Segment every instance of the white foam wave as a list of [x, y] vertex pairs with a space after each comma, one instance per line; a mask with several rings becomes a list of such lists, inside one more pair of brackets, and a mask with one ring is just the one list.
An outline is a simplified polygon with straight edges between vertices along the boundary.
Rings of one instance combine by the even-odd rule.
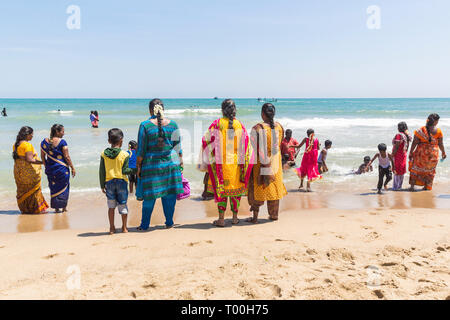
[[[405, 121], [411, 130], [425, 125], [426, 119], [403, 119], [381, 118], [321, 118], [315, 117], [300, 120], [296, 120], [291, 118], [281, 118], [277, 120], [286, 128], [294, 129], [319, 128], [339, 128], [362, 127], [396, 128], [397, 124], [401, 121]], [[450, 127], [450, 118], [441, 118], [439, 122], [439, 127]]]
[[165, 110], [164, 113], [167, 114], [175, 115], [180, 114], [187, 114], [191, 113], [198, 114], [219, 114], [221, 113], [221, 109], [207, 109], [191, 108], [187, 108], [185, 109], [175, 109]]
[[66, 111], [62, 111], [55, 110], [51, 111], [48, 111], [48, 113], [55, 114], [71, 114], [75, 112], [72, 110]]

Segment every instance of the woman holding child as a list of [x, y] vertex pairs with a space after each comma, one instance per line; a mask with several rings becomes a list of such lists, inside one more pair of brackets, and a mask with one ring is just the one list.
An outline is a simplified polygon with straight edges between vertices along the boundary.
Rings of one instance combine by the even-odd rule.
[[443, 142], [443, 132], [437, 127], [440, 117], [438, 114], [430, 114], [427, 120], [426, 126], [414, 132], [414, 139], [412, 143], [409, 158], [410, 162], [409, 166], [410, 174], [410, 191], [414, 191], [414, 185], [424, 186], [423, 190], [432, 190], [433, 181], [435, 176], [436, 168], [439, 158], [439, 149], [442, 154], [442, 159], [446, 159], [446, 154]]
[[140, 124], [138, 136], [137, 167], [138, 184], [136, 195], [139, 200], [143, 200], [142, 217], [141, 224], [138, 230], [148, 230], [150, 223], [151, 215], [153, 211], [156, 199], [161, 198], [162, 203], [166, 220], [166, 227], [169, 228], [174, 225], [173, 218], [176, 202], [177, 195], [184, 193], [182, 181], [181, 170], [183, 167], [181, 145], [179, 130], [177, 123], [164, 117], [164, 103], [159, 99], [153, 99], [149, 104], [150, 118]]
[[54, 124], [51, 129], [50, 138], [45, 138], [41, 143], [41, 157], [45, 168], [45, 172], [47, 176], [51, 195], [51, 208], [54, 208], [56, 213], [59, 213], [61, 209], [63, 212], [67, 211], [67, 205], [69, 197], [70, 177], [70, 168], [72, 172], [72, 176], [75, 177], [76, 173], [75, 169], [70, 158], [67, 143], [63, 138], [64, 134], [64, 126], [59, 124]]
[[239, 120], [235, 119], [236, 115], [236, 106], [233, 100], [229, 99], [223, 101], [222, 106], [223, 117], [214, 121], [210, 126], [202, 141], [202, 167], [207, 166], [209, 177], [207, 191], [213, 193], [218, 207], [219, 215], [219, 219], [214, 221], [214, 225], [218, 227], [225, 227], [224, 215], [226, 210], [228, 199], [230, 203], [233, 216], [232, 223], [235, 224], [239, 223], [237, 216], [240, 204], [241, 197], [246, 194], [252, 166], [251, 158], [251, 150], [249, 142], [249, 137], [244, 126]]
[[266, 200], [270, 220], [278, 220], [279, 202], [287, 193], [286, 189], [283, 183], [283, 173], [281, 152], [280, 148], [284, 137], [284, 129], [279, 123], [274, 121], [275, 111], [275, 107], [272, 103], [267, 103], [262, 106], [261, 116], [263, 121], [254, 126], [251, 133], [251, 141], [253, 150], [257, 159], [257, 161], [253, 168], [249, 184], [248, 199], [250, 209], [253, 213], [253, 217], [247, 219], [247, 222], [257, 223], [259, 210]]
[[29, 141], [31, 141], [33, 137], [33, 128], [24, 125], [20, 130], [17, 136], [15, 144], [13, 146], [14, 172], [14, 176], [17, 188], [17, 203], [22, 214], [38, 214], [45, 213], [48, 208], [48, 204], [45, 200], [41, 190], [41, 166], [43, 163], [38, 157], [33, 146]]

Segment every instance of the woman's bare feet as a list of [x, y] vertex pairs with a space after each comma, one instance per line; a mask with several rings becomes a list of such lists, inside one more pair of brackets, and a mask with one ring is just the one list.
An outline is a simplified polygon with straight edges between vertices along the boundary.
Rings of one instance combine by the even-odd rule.
[[414, 192], [415, 191], [414, 186], [412, 186], [408, 189], [410, 192]]
[[250, 223], [256, 224], [258, 223], [258, 219], [253, 217], [248, 217], [250, 218], [245, 219], [245, 222], [249, 222]]
[[111, 235], [115, 233], [116, 232], [115, 228], [110, 228], [109, 234]]
[[384, 185], [384, 189], [387, 191], [388, 190], [388, 186], [386, 185]]
[[122, 227], [122, 233], [128, 233], [128, 231], [127, 227]]
[[60, 209], [58, 207], [56, 210], [55, 208], [55, 213], [61, 213]]
[[63, 208], [62, 212], [68, 212], [67, 208]]
[[225, 223], [224, 219], [219, 219], [214, 221], [213, 220], [213, 225], [217, 227], [225, 227]]

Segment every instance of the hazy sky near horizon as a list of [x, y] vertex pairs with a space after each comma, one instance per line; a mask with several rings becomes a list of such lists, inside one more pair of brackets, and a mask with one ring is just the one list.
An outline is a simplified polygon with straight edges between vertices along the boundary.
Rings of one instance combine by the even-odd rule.
[[[450, 97], [450, 0], [372, 0], [318, 1], [286, 0], [169, 0], [165, 1], [45, 0], [34, 1], [18, 0], [3, 0], [0, 4], [0, 98], [77, 98], [222, 97], [324, 97]], [[69, 16], [65, 11], [69, 5], [78, 5], [81, 10], [81, 30], [69, 30], [65, 24]], [[381, 10], [381, 29], [370, 30], [366, 23], [369, 16], [365, 10], [371, 5], [378, 5]]]

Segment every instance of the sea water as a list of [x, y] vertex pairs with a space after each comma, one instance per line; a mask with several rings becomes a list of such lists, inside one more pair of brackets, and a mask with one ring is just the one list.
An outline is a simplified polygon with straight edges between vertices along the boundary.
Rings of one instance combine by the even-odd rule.
[[[450, 131], [450, 99], [278, 99], [274, 104], [276, 108], [276, 120], [280, 122], [285, 129], [292, 129], [294, 138], [300, 141], [305, 137], [307, 128], [313, 128], [323, 147], [325, 139], [331, 139], [333, 144], [328, 153], [327, 163], [330, 171], [312, 187], [317, 190], [362, 192], [375, 188], [377, 180], [377, 164], [373, 173], [363, 176], [357, 176], [349, 174], [352, 170], [356, 170], [363, 161], [363, 157], [376, 155], [378, 143], [385, 143], [391, 148], [393, 138], [397, 132], [397, 122], [406, 121], [411, 133], [425, 124], [428, 114], [437, 113], [442, 117], [438, 125], [443, 131], [445, 144], [450, 147], [450, 140], [447, 136]], [[34, 137], [32, 143], [38, 153], [40, 142], [50, 134], [50, 128], [54, 123], [64, 124], [66, 134], [64, 138], [68, 143], [71, 157], [78, 174], [71, 182], [71, 192], [79, 193], [99, 192], [98, 170], [101, 151], [108, 147], [107, 133], [110, 128], [117, 127], [123, 130], [125, 136], [123, 149], [127, 149], [128, 140], [137, 140], [138, 124], [149, 117], [148, 99], [0, 99], [0, 108], [7, 108], [8, 117], [0, 119], [0, 198], [15, 198], [15, 185], [13, 175], [12, 145], [21, 126], [31, 126], [34, 130]], [[183, 147], [185, 166], [184, 174], [190, 180], [193, 194], [200, 194], [203, 188], [203, 174], [195, 169], [201, 143], [201, 137], [212, 121], [221, 116], [221, 99], [164, 99], [166, 117], [176, 121], [183, 132]], [[261, 107], [263, 103], [255, 99], [235, 99], [237, 106], [237, 117], [249, 129], [261, 119]], [[449, 183], [450, 164], [446, 161], [438, 164], [435, 184], [444, 184]], [[288, 189], [296, 188], [299, 180], [292, 171], [285, 173], [285, 179]], [[98, 130], [91, 127], [89, 116], [91, 110], [98, 110], [100, 119]], [[47, 181], [44, 175], [43, 180], [44, 191], [48, 193]], [[297, 160], [298, 165], [301, 160], [302, 151]]]

